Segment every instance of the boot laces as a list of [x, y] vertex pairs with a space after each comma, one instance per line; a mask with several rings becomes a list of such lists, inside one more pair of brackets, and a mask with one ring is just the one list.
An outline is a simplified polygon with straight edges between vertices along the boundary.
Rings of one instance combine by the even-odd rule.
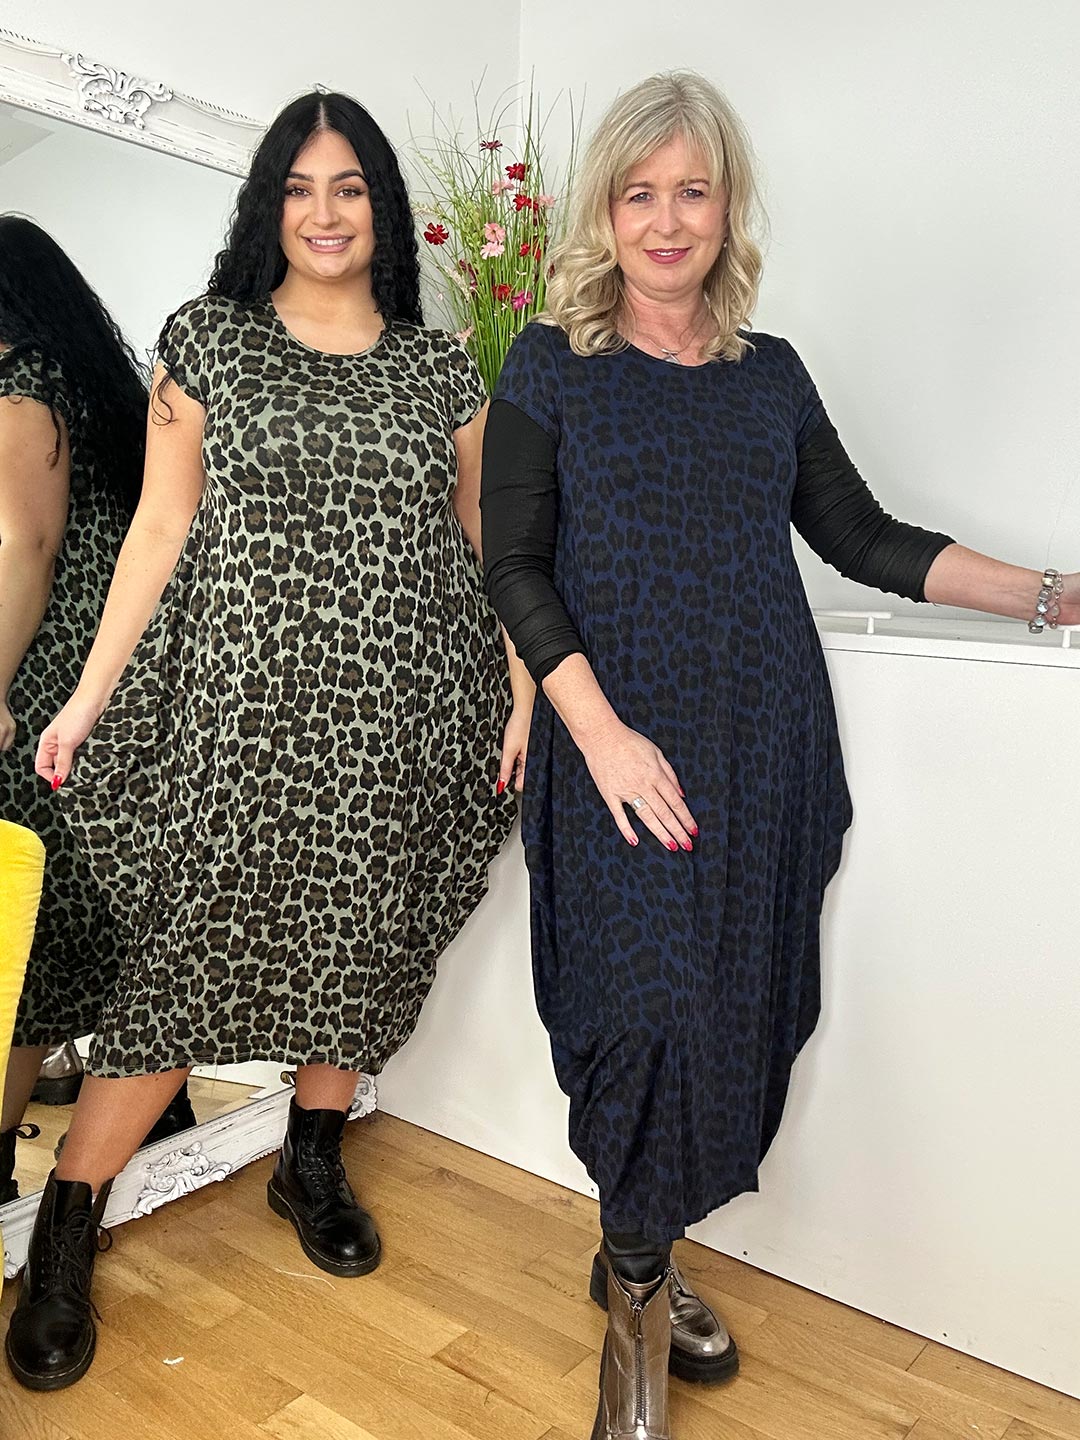
[[339, 1151], [326, 1151], [314, 1145], [304, 1147], [302, 1158], [304, 1180], [316, 1204], [322, 1206], [332, 1202], [355, 1200], [350, 1187], [342, 1158]]
[[99, 1322], [101, 1316], [89, 1293], [96, 1255], [112, 1248], [112, 1235], [89, 1214], [77, 1213], [69, 1217], [57, 1233], [50, 1235], [42, 1261], [42, 1277], [51, 1293], [61, 1292], [79, 1304], [88, 1304]]

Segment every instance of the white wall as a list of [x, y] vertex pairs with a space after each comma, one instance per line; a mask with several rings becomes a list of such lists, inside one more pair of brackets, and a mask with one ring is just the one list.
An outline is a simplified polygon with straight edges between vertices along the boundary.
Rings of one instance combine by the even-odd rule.
[[[1052, 552], [1064, 569], [1080, 564], [1080, 298], [1075, 249], [1080, 213], [1075, 165], [1080, 146], [1080, 7], [1071, 0], [1036, 0], [1020, 8], [1009, 0], [919, 0], [899, 7], [856, 0], [767, 0], [753, 4], [633, 0], [525, 0], [521, 54], [546, 92], [588, 89], [588, 120], [595, 121], [613, 95], [655, 68], [696, 67], [726, 90], [747, 123], [762, 164], [773, 233], [758, 324], [790, 337], [804, 357], [849, 450], [882, 500], [895, 513], [1018, 563], [1042, 567], [1067, 485], [1073, 488]], [[881, 603], [881, 596], [849, 586], [811, 556], [806, 571], [814, 604]]]

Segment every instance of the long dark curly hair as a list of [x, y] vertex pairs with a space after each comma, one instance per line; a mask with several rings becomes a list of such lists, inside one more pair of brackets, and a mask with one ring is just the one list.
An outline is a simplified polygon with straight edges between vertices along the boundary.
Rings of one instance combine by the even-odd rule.
[[288, 266], [279, 241], [286, 180], [300, 150], [318, 131], [332, 130], [349, 142], [359, 159], [370, 194], [375, 242], [372, 266], [372, 288], [375, 305], [387, 325], [397, 321], [423, 325], [417, 238], [406, 185], [391, 143], [366, 109], [346, 94], [311, 92], [289, 103], [270, 125], [253, 156], [250, 172], [239, 192], [225, 248], [217, 255], [208, 292], [245, 303], [265, 296], [282, 284]]
[[15, 214], [0, 215], [0, 341], [11, 348], [0, 355], [0, 368], [28, 353], [39, 354], [56, 435], [55, 464], [63, 441], [57, 400], [62, 385], [71, 414], [72, 441], [91, 486], [116, 495], [129, 518], [135, 511], [142, 483], [149, 377], [103, 303], [59, 244], [31, 219]]

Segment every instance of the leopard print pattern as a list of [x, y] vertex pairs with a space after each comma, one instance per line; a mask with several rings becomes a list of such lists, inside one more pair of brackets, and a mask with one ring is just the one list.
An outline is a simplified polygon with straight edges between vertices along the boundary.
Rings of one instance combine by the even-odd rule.
[[115, 983], [119, 931], [52, 794], [33, 771], [38, 738], [72, 693], [93, 639], [126, 524], [117, 500], [97, 487], [80, 448], [79, 421], [64, 390], [60, 370], [34, 351], [22, 351], [6, 361], [0, 356], [0, 397], [47, 406], [51, 391], [69, 438], [69, 509], [49, 597], [38, 631], [19, 665], [7, 697], [17, 727], [14, 747], [0, 755], [0, 817], [31, 828], [45, 843], [47, 859], [41, 904], [14, 1033], [14, 1045], [49, 1045], [90, 1033], [96, 1028], [105, 998]]
[[130, 934], [120, 977], [91, 1054], [91, 1073], [115, 1077], [198, 1064], [269, 1060], [290, 1064], [323, 1063], [376, 1073], [411, 1034], [443, 951], [486, 891], [488, 865], [506, 839], [516, 812], [512, 796], [495, 797], [502, 731], [511, 701], [499, 626], [483, 595], [478, 565], [451, 506], [457, 470], [453, 431], [473, 418], [487, 397], [466, 351], [447, 335], [395, 323], [361, 355], [331, 355], [305, 346], [286, 329], [268, 299], [249, 305], [204, 296], [175, 316], [161, 359], [175, 382], [205, 407], [205, 490], [175, 572], [126, 672], [60, 793]]
[[607, 356], [578, 357], [560, 330], [534, 322], [513, 345], [495, 392], [544, 428], [557, 445], [558, 523], [554, 581], [604, 692], [622, 721], [658, 745], [679, 776], [700, 831], [692, 853], [670, 853], [639, 823], [636, 849], [620, 836], [575, 743], [542, 694], [538, 696], [528, 755], [523, 831], [529, 873], [537, 1005], [551, 1035], [557, 1078], [571, 1101], [570, 1142], [598, 1185], [605, 1228], [667, 1241], [742, 1191], [757, 1189], [757, 1169], [779, 1126], [793, 1061], [815, 1027], [819, 1009], [819, 919], [825, 887], [837, 868], [851, 812], [825, 660], [790, 542], [797, 438], [822, 413], [815, 389], [789, 344], [759, 333], [744, 360], [679, 368], [632, 348]]

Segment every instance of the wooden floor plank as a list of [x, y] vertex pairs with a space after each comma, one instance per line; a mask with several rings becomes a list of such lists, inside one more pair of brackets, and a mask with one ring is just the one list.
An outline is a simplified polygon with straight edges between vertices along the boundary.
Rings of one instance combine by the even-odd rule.
[[742, 1354], [757, 1358], [836, 1396], [873, 1396], [917, 1417], [924, 1417], [958, 1433], [1000, 1440], [1011, 1422], [1011, 1414], [904, 1369], [900, 1369], [844, 1346], [822, 1341], [821, 1334], [788, 1318], [772, 1315], [764, 1325], [743, 1333]]
[[935, 1343], [929, 1343], [911, 1369], [911, 1373], [917, 1374], [1049, 1431], [1052, 1436], [1072, 1440], [1080, 1440], [1080, 1401], [1014, 1376], [993, 1366]]
[[264, 1432], [278, 1440], [312, 1440], [316, 1436], [323, 1440], [382, 1440], [369, 1431], [360, 1427], [306, 1395], [302, 1395], [266, 1420], [261, 1427]]

